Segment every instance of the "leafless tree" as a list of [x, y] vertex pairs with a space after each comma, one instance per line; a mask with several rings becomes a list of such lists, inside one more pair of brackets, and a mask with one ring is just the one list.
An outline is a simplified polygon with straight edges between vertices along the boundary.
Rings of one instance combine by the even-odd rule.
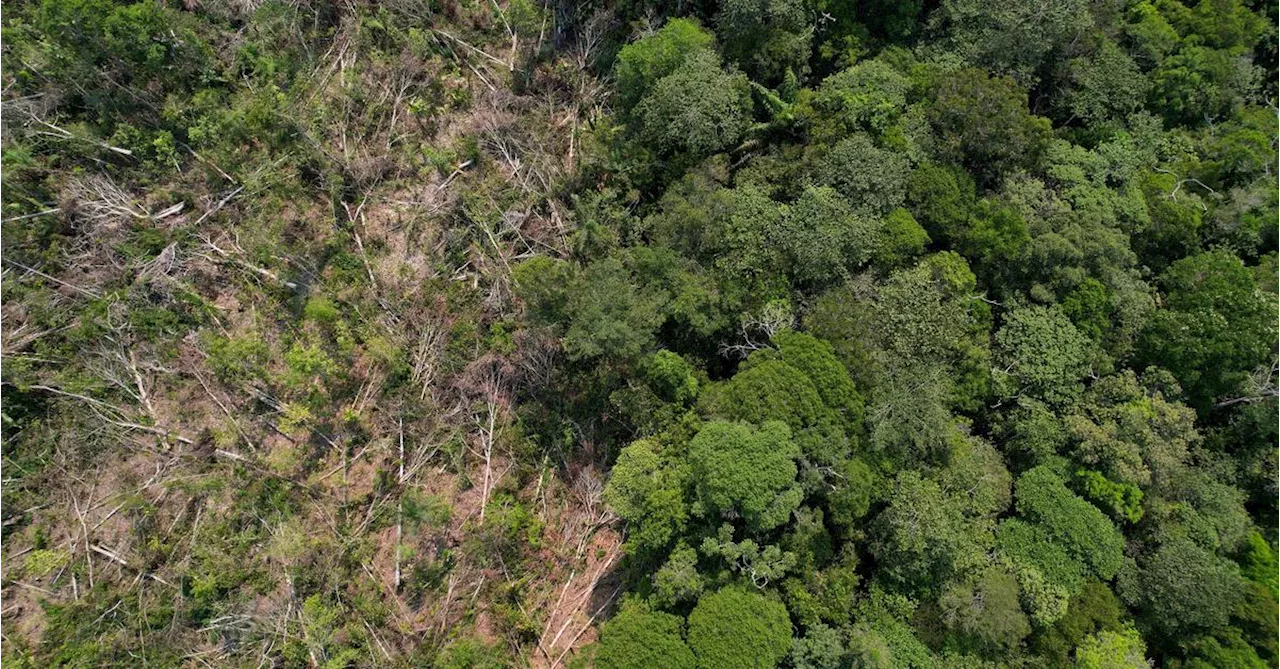
[[486, 354], [469, 365], [458, 381], [458, 386], [464, 396], [472, 405], [472, 422], [474, 430], [468, 449], [471, 454], [480, 459], [483, 465], [480, 517], [483, 521], [490, 492], [501, 476], [495, 477], [493, 472], [495, 452], [507, 414], [511, 404], [510, 389], [514, 380], [513, 367], [509, 361], [497, 354]]
[[720, 355], [744, 358], [754, 351], [772, 347], [770, 341], [777, 333], [794, 328], [795, 320], [789, 304], [776, 300], [768, 303], [758, 312], [744, 316], [741, 321], [738, 339], [736, 343], [721, 345]]
[[1278, 382], [1280, 375], [1280, 359], [1273, 359], [1269, 364], [1258, 367], [1250, 376], [1246, 382], [1244, 395], [1237, 397], [1226, 399], [1217, 403], [1216, 407], [1226, 407], [1238, 404], [1262, 401], [1280, 396], [1280, 386]]
[[519, 367], [522, 386], [526, 388], [538, 388], [549, 384], [560, 351], [558, 341], [551, 333], [539, 330], [524, 329], [516, 334]]
[[417, 339], [412, 356], [412, 365], [411, 382], [420, 388], [419, 399], [426, 401], [440, 372], [440, 360], [447, 342], [450, 322], [443, 314], [427, 315], [417, 326]]

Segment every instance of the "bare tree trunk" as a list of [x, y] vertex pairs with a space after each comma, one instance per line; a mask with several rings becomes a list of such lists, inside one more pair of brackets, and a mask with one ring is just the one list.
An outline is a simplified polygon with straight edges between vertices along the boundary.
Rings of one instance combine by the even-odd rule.
[[394, 586], [398, 592], [401, 582], [401, 547], [403, 527], [403, 501], [405, 472], [404, 463], [404, 444], [403, 421], [401, 417], [398, 421], [398, 442], [399, 446], [398, 481], [400, 488], [400, 495], [397, 512], [396, 534], [394, 552]]
[[483, 443], [482, 456], [484, 463], [484, 477], [482, 487], [482, 495], [480, 515], [480, 520], [484, 520], [491, 485], [493, 448], [495, 439], [495, 431], [498, 408], [495, 400], [491, 399], [487, 404], [487, 428], [482, 428], [481, 434]]
[[482, 493], [480, 518], [483, 522], [490, 493], [496, 482], [493, 473], [494, 449], [499, 438], [500, 426], [499, 417], [508, 407], [509, 399], [507, 392], [508, 378], [512, 370], [511, 364], [498, 356], [487, 356], [472, 364], [460, 388], [484, 404], [482, 408], [477, 405], [473, 418], [477, 431], [478, 445], [469, 448], [470, 452], [483, 461], [484, 471], [480, 489]]

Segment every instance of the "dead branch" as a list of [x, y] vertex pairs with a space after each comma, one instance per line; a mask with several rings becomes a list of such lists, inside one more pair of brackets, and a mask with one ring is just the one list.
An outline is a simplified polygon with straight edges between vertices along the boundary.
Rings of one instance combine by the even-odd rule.
[[745, 358], [753, 351], [772, 347], [770, 340], [779, 332], [792, 328], [794, 324], [794, 317], [789, 307], [784, 303], [770, 302], [758, 313], [744, 316], [740, 324], [739, 343], [721, 345], [720, 355]]
[[1280, 359], [1275, 359], [1268, 365], [1257, 368], [1250, 376], [1245, 385], [1246, 395], [1224, 400], [1214, 404], [1218, 408], [1223, 408], [1243, 403], [1252, 403], [1280, 397]]
[[32, 213], [4, 219], [0, 222], [7, 223], [30, 219], [55, 214], [60, 213], [62, 210], [56, 207]]
[[86, 136], [76, 134], [39, 118], [29, 108], [23, 107], [19, 109], [28, 116], [29, 121], [48, 130], [35, 130], [34, 133], [38, 135], [50, 136], [55, 138], [82, 141], [108, 150], [121, 155], [128, 156], [133, 155], [131, 150], [111, 145]]
[[405, 465], [403, 418], [399, 417], [397, 422], [398, 432], [398, 470], [397, 483], [401, 490], [398, 498], [394, 553], [394, 586], [398, 592], [401, 584], [401, 548], [403, 533], [403, 488], [405, 480]]
[[[231, 422], [233, 426], [249, 448], [256, 451], [256, 447], [245, 432], [241, 427], [238, 421], [227, 406], [213, 391], [201, 372], [198, 369], [194, 371], [194, 375], [206, 393], [224, 413]], [[201, 355], [207, 358], [203, 351], [200, 351]]]
[[514, 69], [512, 65], [497, 58], [461, 39], [452, 35], [445, 31], [433, 28], [431, 31], [436, 34], [444, 37], [458, 44], [496, 64], [507, 68], [509, 71]]
[[49, 280], [87, 296], [97, 299], [101, 298], [100, 294], [94, 291], [84, 288], [75, 285], [57, 278], [8, 258], [4, 258], [5, 261], [23, 270]]
[[494, 452], [501, 428], [499, 417], [505, 414], [510, 405], [509, 386], [512, 369], [510, 363], [499, 356], [490, 354], [483, 357], [472, 363], [459, 381], [459, 388], [466, 394], [479, 400], [479, 410], [473, 413], [472, 419], [476, 429], [475, 438], [468, 450], [483, 461], [484, 468], [480, 517], [483, 521], [490, 491], [496, 482], [492, 475]]
[[244, 186], [239, 186], [225, 196], [216, 204], [200, 216], [193, 225], [193, 227], [199, 226], [202, 222], [220, 210], [234, 197], [244, 190]]
[[104, 175], [90, 175], [71, 180], [65, 190], [65, 194], [75, 202], [74, 216], [80, 220], [98, 223], [117, 224], [131, 219], [138, 220], [152, 220], [154, 216], [135, 202], [135, 199], [128, 194], [109, 177]]
[[570, 641], [568, 646], [552, 664], [552, 669], [562, 663], [566, 655], [573, 650], [574, 645], [578, 640], [594, 623], [598, 617], [613, 601], [621, 590], [623, 586], [619, 585], [589, 619], [581, 629]]
[[206, 253], [197, 253], [196, 255], [216, 264], [224, 262], [236, 265], [268, 279], [273, 282], [281, 284], [292, 290], [298, 290], [298, 284], [283, 279], [273, 272], [264, 268], [253, 265], [237, 257], [246, 253], [243, 249], [234, 241], [230, 249], [225, 249], [217, 245], [208, 236], [200, 237], [204, 243], [203, 247], [218, 257], [213, 257]]
[[[134, 569], [126, 560], [117, 554], [97, 544], [89, 546], [92, 551], [103, 556], [125, 568]], [[172, 585], [160, 577], [152, 573], [146, 573], [145, 576], [162, 584], [171, 587]], [[139, 571], [139, 576], [144, 575]]]

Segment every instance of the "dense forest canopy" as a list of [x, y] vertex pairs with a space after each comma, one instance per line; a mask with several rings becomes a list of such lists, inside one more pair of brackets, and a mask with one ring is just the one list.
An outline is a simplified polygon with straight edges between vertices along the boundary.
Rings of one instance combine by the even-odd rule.
[[1277, 383], [1277, 3], [1273, 0], [347, 0], [14, 0], [3, 14], [3, 574], [3, 662], [23, 666], [589, 667], [614, 668], [1277, 667]]

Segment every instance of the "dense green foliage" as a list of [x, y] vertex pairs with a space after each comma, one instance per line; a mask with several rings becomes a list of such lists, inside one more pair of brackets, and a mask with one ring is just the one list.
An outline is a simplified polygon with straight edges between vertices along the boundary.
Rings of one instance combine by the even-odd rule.
[[703, 669], [729, 669], [735, 667], [774, 667], [790, 651], [791, 641], [790, 623], [785, 607], [756, 593], [731, 587], [703, 596], [689, 616], [689, 643], [697, 658], [697, 666]]
[[1278, 234], [1277, 3], [1252, 0], [793, 0], [455, 1], [191, 3], [25, 0], [6, 7], [3, 29], [4, 450], [5, 661], [20, 666], [131, 665], [757, 667], [1275, 667], [1280, 660], [1277, 561]]
[[695, 666], [694, 656], [682, 638], [684, 622], [681, 618], [665, 613], [649, 611], [640, 605], [629, 605], [623, 607], [614, 617], [601, 627], [599, 648], [595, 660], [600, 669], [627, 668], [641, 669], [660, 666], [675, 669], [690, 669]]
[[[624, 503], [636, 591], [680, 614], [727, 582], [781, 593], [796, 627], [791, 666], [893, 666], [904, 628], [942, 665], [988, 661], [1013, 665], [1143, 666], [1149, 657], [1172, 663], [1221, 662], [1230, 653], [1272, 654], [1247, 613], [1274, 605], [1242, 602], [1240, 573], [1272, 553], [1249, 527], [1266, 527], [1275, 501], [1241, 491], [1250, 470], [1275, 468], [1275, 436], [1231, 428], [1254, 411], [1275, 411], [1276, 294], [1264, 280], [1275, 253], [1274, 220], [1257, 228], [1236, 200], [1251, 188], [1275, 188], [1275, 119], [1255, 125], [1265, 85], [1253, 67], [1215, 59], [1261, 53], [1260, 15], [1239, 4], [1122, 3], [1105, 9], [1076, 1], [1043, 11], [1013, 0], [992, 4], [957, 0], [895, 14], [873, 7], [824, 15], [839, 25], [804, 34], [790, 2], [727, 2], [698, 18], [714, 29], [714, 41], [683, 18], [626, 45], [624, 54], [665, 50], [677, 34], [699, 52], [712, 44], [751, 80], [758, 124], [727, 152], [731, 162], [690, 160], [711, 151], [672, 145], [642, 119], [632, 152], [607, 164], [615, 175], [634, 174], [644, 224], [608, 255], [658, 248], [677, 251], [722, 296], [719, 361], [700, 343], [660, 325], [653, 347], [678, 353], [706, 371], [689, 414], [672, 415], [622, 451], [609, 490], [643, 479], [682, 503], [649, 518]], [[886, 610], [858, 606], [868, 591], [855, 580], [853, 601], [829, 602], [851, 565], [864, 583], [904, 599], [906, 627], [891, 627]], [[626, 172], [640, 149], [684, 157], [665, 171]], [[773, 465], [747, 447], [782, 423], [790, 429], [772, 440]], [[1275, 217], [1275, 199], [1254, 198], [1254, 211]], [[632, 79], [629, 55], [616, 66], [619, 78]], [[710, 68], [703, 84], [708, 101], [717, 95]], [[650, 464], [638, 478], [632, 464], [641, 452]]]

